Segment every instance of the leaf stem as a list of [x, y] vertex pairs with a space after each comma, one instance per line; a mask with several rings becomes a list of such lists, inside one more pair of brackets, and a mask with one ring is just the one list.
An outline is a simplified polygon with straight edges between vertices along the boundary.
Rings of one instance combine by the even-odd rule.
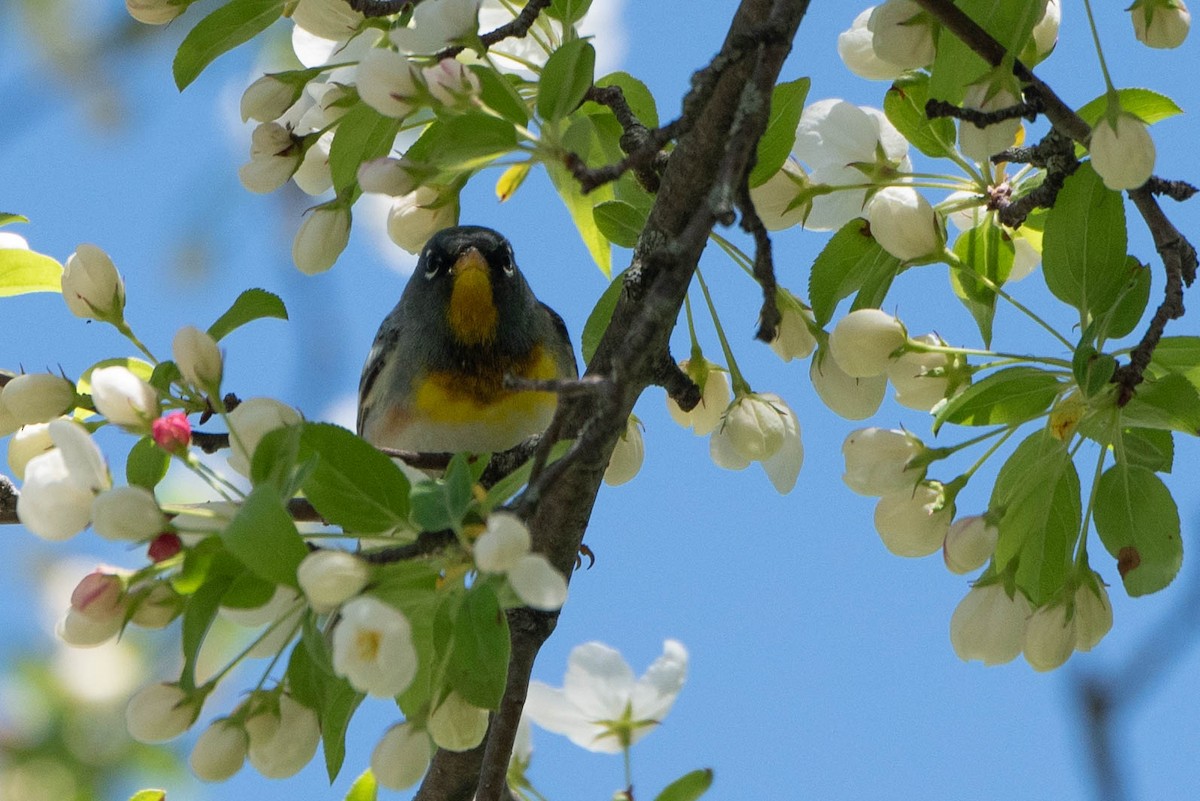
[[713, 320], [728, 366], [735, 395], [738, 396], [752, 393], [751, 388], [738, 367], [731, 348], [729, 344], [705, 281], [698, 266], [695, 273]]

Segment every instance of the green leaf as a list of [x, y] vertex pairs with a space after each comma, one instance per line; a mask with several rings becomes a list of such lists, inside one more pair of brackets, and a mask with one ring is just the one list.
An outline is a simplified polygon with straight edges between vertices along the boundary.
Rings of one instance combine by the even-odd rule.
[[1173, 467], [1174, 445], [1174, 437], [1170, 431], [1139, 428], [1129, 428], [1121, 431], [1121, 447], [1114, 450], [1118, 461], [1134, 466], [1140, 466], [1156, 472], [1170, 473]]
[[543, 68], [538, 90], [536, 105], [538, 113], [543, 120], [550, 122], [562, 119], [579, 107], [593, 82], [595, 61], [595, 51], [591, 44], [581, 38], [564, 44], [551, 54]]
[[[491, 487], [488, 491], [484, 500], [480, 505], [480, 515], [486, 515], [513, 496], [528, 482], [532, 472], [533, 460], [532, 457]], [[547, 460], [547, 465], [552, 464], [563, 456], [570, 447], [573, 441], [564, 440], [555, 443], [551, 448]]]
[[707, 768], [690, 772], [672, 782], [656, 796], [655, 801], [695, 801], [707, 792], [713, 782], [713, 771]]
[[377, 780], [369, 767], [355, 779], [347, 793], [344, 801], [376, 801], [378, 797]]
[[30, 250], [15, 248], [2, 248], [0, 252], [0, 297], [5, 297], [38, 292], [61, 292], [61, 277], [64, 269], [56, 260]]
[[625, 99], [632, 112], [644, 126], [650, 129], [659, 127], [659, 119], [653, 95], [643, 82], [626, 72], [618, 71], [607, 75], [597, 80], [596, 85], [600, 88], [614, 86], [621, 87]]
[[207, 332], [214, 340], [219, 341], [236, 329], [257, 319], [267, 318], [288, 319], [288, 314], [285, 306], [280, 297], [264, 289], [252, 288], [242, 292], [227, 311], [223, 314], [209, 327]]
[[422, 149], [422, 159], [442, 171], [452, 173], [465, 172], [479, 168], [517, 148], [517, 133], [512, 122], [477, 111], [473, 111], [440, 120], [438, 124], [436, 137], [428, 141], [428, 146]]
[[149, 384], [165, 395], [169, 395], [171, 384], [176, 381], [182, 381], [182, 376], [176, 363], [170, 359], [156, 364], [147, 380]]
[[480, 98], [484, 104], [507, 120], [517, 125], [524, 126], [529, 122], [529, 112], [526, 102], [506, 76], [485, 65], [480, 64], [469, 67], [480, 82]]
[[29, 219], [22, 215], [17, 214], [0, 212], [0, 228], [15, 223], [28, 223]]
[[[902, 268], [902, 262], [884, 250], [868, 232], [865, 220], [857, 218], [847, 223], [830, 239], [814, 262], [809, 278], [809, 297], [817, 324], [823, 326], [830, 321], [839, 301], [867, 287], [871, 288], [868, 293], [875, 302], [882, 302], [892, 281]], [[857, 306], [867, 307], [865, 303]]]
[[582, 19], [592, 4], [592, 0], [553, 0], [545, 12], [548, 16], [561, 22], [567, 27]]
[[1170, 373], [1154, 379], [1149, 378], [1137, 387], [1133, 399], [1121, 409], [1121, 420], [1123, 425], [1178, 431], [1195, 436], [1200, 434], [1200, 394], [1192, 383], [1178, 373]]
[[962, 262], [963, 268], [949, 270], [952, 289], [975, 319], [986, 348], [990, 347], [997, 297], [991, 286], [1000, 286], [1007, 280], [1013, 265], [1014, 247], [1011, 241], [988, 214], [988, 220], [959, 235], [952, 248]]
[[408, 529], [410, 484], [403, 473], [389, 458], [354, 434], [338, 426], [320, 423], [305, 423], [302, 430], [300, 459], [314, 461], [314, 467], [302, 483], [305, 494], [324, 519], [349, 531], [361, 533], [379, 533]]
[[[1170, 98], [1152, 90], [1143, 88], [1126, 88], [1117, 90], [1122, 109], [1138, 117], [1147, 124], [1152, 124], [1183, 113], [1182, 109]], [[1092, 100], [1079, 109], [1077, 114], [1092, 127], [1101, 119], [1107, 108], [1107, 92]]]
[[200, 21], [189, 33], [180, 45], [173, 64], [173, 75], [178, 88], [181, 92], [218, 56], [251, 39], [263, 31], [282, 15], [286, 0], [232, 0]]
[[281, 497], [293, 497], [299, 490], [302, 477], [299, 473], [306, 475], [312, 468], [311, 463], [305, 463], [299, 472], [296, 468], [300, 458], [300, 442], [302, 435], [302, 427], [297, 425], [273, 430], [264, 435], [256, 447], [252, 458], [250, 475], [252, 486], [270, 484]]
[[338, 122], [329, 151], [329, 165], [334, 189], [339, 195], [357, 183], [358, 168], [363, 162], [389, 155], [402, 121], [382, 115], [365, 103], [360, 102], [350, 109]]
[[935, 416], [934, 427], [935, 432], [947, 422], [963, 425], [983, 426], [998, 424], [1017, 424], [1031, 419], [1046, 411], [1057, 396], [1062, 386], [1057, 376], [1039, 368], [1024, 366], [1015, 366], [998, 371], [973, 384], [942, 406]]
[[760, 186], [783, 167], [795, 143], [796, 131], [811, 84], [811, 78], [802, 78], [779, 84], [773, 90], [769, 117], [767, 126], [757, 146], [757, 159], [749, 178], [749, 186], [754, 187]]
[[1165, 337], [1160, 340], [1153, 353], [1151, 363], [1151, 369], [1157, 371], [1166, 371], [1182, 375], [1194, 385], [1200, 386], [1200, 336], [1177, 336], [1175, 337]]
[[929, 98], [929, 75], [917, 72], [908, 72], [896, 79], [885, 95], [884, 112], [888, 119], [909, 142], [924, 154], [936, 158], [944, 157], [953, 151], [956, 139], [955, 122], [948, 118], [930, 119], [925, 113], [926, 104]]
[[309, 551], [300, 535], [277, 490], [271, 485], [265, 484], [257, 487], [247, 496], [239, 511], [221, 536], [227, 548], [254, 574], [269, 582], [298, 588], [296, 569]]
[[472, 705], [487, 709], [497, 709], [505, 689], [510, 648], [509, 631], [506, 617], [493, 590], [488, 584], [479, 582], [468, 590], [457, 610], [452, 635], [453, 643], [447, 668], [447, 677], [452, 687]]
[[1094, 319], [1104, 314], [1116, 301], [1129, 276], [1126, 266], [1126, 224], [1122, 194], [1106, 188], [1090, 164], [1084, 163], [1067, 179], [1052, 209], [1047, 213], [1043, 243], [1043, 273], [1047, 285], [1055, 296]]
[[358, 706], [364, 700], [365, 695], [356, 691], [343, 679], [326, 677], [322, 684], [322, 694], [321, 707], [317, 710], [321, 726], [322, 741], [328, 778], [331, 782], [335, 780], [344, 762], [346, 747], [345, 740], [349, 724]]
[[221, 607], [236, 609], [255, 609], [264, 605], [273, 597], [276, 588], [275, 584], [248, 572], [242, 572], [235, 575], [222, 597], [221, 602]]
[[596, 225], [604, 236], [619, 247], [631, 248], [635, 246], [647, 219], [646, 215], [631, 205], [619, 200], [602, 202], [593, 209], [593, 213]]
[[81, 394], [90, 394], [92, 390], [90, 380], [93, 373], [98, 369], [115, 366], [125, 367], [142, 380], [149, 381], [154, 371], [154, 367], [143, 360], [132, 357], [115, 357], [104, 359], [88, 367], [80, 376], [76, 383], [77, 392]]
[[[1017, 54], [1023, 49], [1044, 6], [1044, 0], [956, 0], [955, 5], [996, 39], [1010, 52]], [[948, 29], [943, 27], [937, 34], [935, 59], [931, 69], [930, 96], [955, 103], [962, 101], [967, 86], [982, 77], [991, 67]]]
[[129, 801], [166, 801], [167, 795], [165, 790], [155, 789], [144, 789], [135, 793], [130, 797]]
[[1156, 592], [1170, 584], [1180, 569], [1183, 556], [1178, 510], [1170, 492], [1158, 477], [1148, 468], [1118, 462], [1100, 477], [1094, 514], [1096, 529], [1107, 550], [1118, 561], [1117, 565], [1127, 592], [1132, 597]]
[[133, 486], [140, 486], [152, 491], [157, 484], [165, 477], [169, 466], [170, 456], [156, 445], [152, 437], [146, 436], [138, 440], [130, 451], [126, 461], [126, 475], [127, 483]]
[[1152, 278], [1150, 269], [1130, 255], [1126, 261], [1125, 283], [1120, 292], [1119, 298], [1109, 313], [1103, 334], [1105, 338], [1113, 339], [1123, 337], [1133, 332], [1143, 316], [1149, 300]]
[[1085, 398], [1094, 397], [1109, 385], [1117, 365], [1116, 359], [1108, 354], [1098, 352], [1089, 342], [1083, 342], [1076, 350], [1072, 360], [1073, 375]]
[[295, 646], [290, 653], [286, 673], [288, 691], [296, 701], [312, 709], [320, 709], [320, 684], [325, 678], [313, 660], [303, 640]]
[[595, 353], [597, 347], [608, 327], [624, 286], [626, 272], [624, 271], [611, 280], [609, 285], [600, 297], [587, 319], [581, 338], [581, 349], [585, 363], [590, 362]]
[[557, 163], [547, 163], [546, 168], [551, 181], [567, 209], [583, 241], [594, 261], [606, 278], [610, 277], [612, 257], [610, 242], [599, 229], [594, 216], [594, 207], [606, 199], [611, 199], [611, 189], [603, 187], [587, 196], [583, 195], [575, 178], [566, 168]]
[[182, 617], [181, 634], [184, 663], [181, 673], [180, 684], [186, 691], [195, 688], [195, 670], [200, 649], [219, 607], [222, 598], [232, 581], [230, 576], [222, 574], [209, 577], [187, 600]]
[[[443, 477], [435, 481], [423, 482], [414, 487], [411, 494], [411, 517], [414, 524], [422, 531], [436, 531], [450, 529], [461, 532], [462, 520], [473, 505], [473, 489], [475, 482], [466, 454], [458, 453], [451, 460]], [[480, 459], [480, 464], [486, 465], [486, 460]]]

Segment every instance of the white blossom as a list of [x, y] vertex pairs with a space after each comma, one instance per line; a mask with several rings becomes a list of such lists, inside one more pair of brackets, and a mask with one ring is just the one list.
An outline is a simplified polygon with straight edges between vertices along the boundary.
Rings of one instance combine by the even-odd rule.
[[399, 119], [406, 117], [417, 107], [420, 84], [420, 72], [405, 55], [387, 49], [377, 48], [372, 50], [361, 60], [357, 75], [357, 85], [361, 100], [383, 115]]
[[345, 0], [299, 0], [291, 15], [291, 19], [297, 26], [319, 37], [337, 42], [347, 40], [354, 34], [365, 19], [361, 13], [353, 10]]
[[438, 747], [450, 751], [460, 752], [472, 749], [482, 741], [487, 731], [488, 721], [488, 711], [472, 705], [456, 692], [453, 691], [434, 709], [428, 720], [428, 732], [430, 737]]
[[3, 401], [3, 395], [2, 388], [0, 388], [0, 438], [7, 436], [18, 430], [22, 426], [12, 413], [8, 410]]
[[274, 75], [266, 74], [250, 84], [243, 93], [240, 103], [241, 120], [245, 122], [252, 119], [259, 122], [269, 122], [280, 118], [297, 101], [299, 94], [296, 84], [282, 80]]
[[819, 397], [825, 405], [841, 417], [852, 420], [862, 420], [872, 416], [881, 406], [887, 387], [886, 374], [865, 378], [859, 378], [848, 375], [827, 351], [819, 352], [812, 359], [810, 365], [810, 379]]
[[18, 425], [28, 425], [48, 422], [64, 414], [74, 406], [76, 394], [74, 384], [63, 377], [47, 373], [31, 373], [14, 376], [0, 392], [5, 408]]
[[249, 475], [252, 456], [258, 444], [267, 433], [280, 428], [301, 423], [303, 419], [296, 410], [271, 398], [260, 397], [245, 400], [229, 413], [228, 418], [231, 436], [231, 454], [229, 458], [229, 465], [239, 473], [245, 476]]
[[[320, 740], [320, 728], [316, 713], [286, 694], [279, 696], [278, 715], [273, 710], [262, 712], [247, 721], [249, 740], [248, 756], [253, 768], [266, 778], [279, 779], [290, 777], [305, 767], [313, 758]], [[250, 722], [262, 717], [274, 717], [278, 724], [255, 727]], [[262, 735], [269, 731], [269, 736]]]
[[297, 567], [297, 579], [311, 606], [319, 613], [329, 612], [360, 593], [370, 580], [370, 569], [366, 562], [351, 553], [334, 549], [322, 549], [309, 553]]
[[903, 261], [910, 261], [930, 257], [940, 252], [944, 245], [944, 236], [932, 206], [917, 190], [907, 186], [889, 186], [877, 191], [865, 206], [865, 215], [870, 225], [871, 234], [884, 249], [893, 256]]
[[809, 183], [804, 169], [793, 159], [788, 158], [780, 169], [759, 186], [751, 188], [750, 194], [754, 207], [765, 227], [771, 231], [777, 231], [803, 224], [811, 208], [811, 201], [806, 201], [792, 206], [800, 193], [806, 189]]
[[407, 252], [417, 255], [432, 235], [441, 229], [457, 224], [459, 209], [458, 195], [443, 195], [437, 188], [430, 186], [420, 186], [410, 193], [396, 198], [389, 211], [387, 219], [387, 230], [389, 238]]
[[[963, 154], [976, 162], [985, 162], [993, 155], [1013, 146], [1021, 127], [1021, 118], [1012, 118], [981, 128], [966, 120], [959, 122], [959, 147]], [[996, 85], [991, 80], [970, 85], [962, 103], [963, 107], [985, 112], [990, 112], [1016, 105], [1020, 99], [1008, 85]]]
[[1170, 49], [1179, 47], [1187, 37], [1190, 29], [1190, 13], [1184, 0], [1136, 0], [1129, 9], [1136, 38], [1151, 48]]
[[480, 92], [480, 84], [477, 76], [460, 61], [448, 57], [438, 61], [422, 70], [422, 79], [429, 93], [434, 100], [449, 108], [462, 108], [468, 106], [472, 97]]
[[[955, 365], [955, 359], [948, 353], [908, 350], [890, 362], [886, 372], [895, 389], [895, 400], [904, 407], [920, 411], [929, 411], [949, 394], [952, 376], [951, 372]], [[927, 334], [912, 338], [914, 342], [939, 346], [946, 344], [935, 334]]]
[[1076, 590], [1074, 596], [1074, 617], [1076, 637], [1075, 648], [1080, 651], [1089, 651], [1096, 646], [1111, 629], [1113, 624], [1113, 611], [1107, 592], [1098, 576], [1093, 574], [1090, 581], [1083, 581]]
[[794, 488], [803, 460], [804, 453], [798, 421], [790, 408], [779, 396], [772, 393], [751, 393], [737, 398], [726, 410], [719, 426], [710, 437], [710, 456], [718, 466], [730, 470], [743, 470], [753, 461], [760, 462], [770, 481], [779, 493], [786, 494]]
[[313, 196], [321, 195], [332, 187], [332, 175], [329, 159], [334, 133], [327, 131], [319, 136], [308, 148], [292, 178], [297, 187], [307, 194]]
[[1119, 191], [1141, 187], [1151, 177], [1156, 159], [1156, 149], [1147, 127], [1139, 118], [1127, 112], [1120, 112], [1114, 124], [1107, 115], [1101, 118], [1093, 129], [1089, 145], [1092, 166], [1108, 188]]
[[667, 408], [672, 419], [682, 427], [692, 429], [697, 436], [705, 436], [711, 433], [720, 423], [722, 417], [731, 400], [732, 395], [727, 372], [714, 364], [706, 362], [702, 365], [693, 366], [690, 360], [685, 360], [680, 363], [680, 368], [692, 378], [701, 388], [701, 400], [691, 411], [684, 412], [669, 394], [666, 399]]
[[942, 548], [953, 514], [952, 504], [945, 500], [942, 486], [938, 482], [924, 481], [915, 487], [898, 490], [882, 496], [876, 506], [874, 517], [875, 527], [887, 549], [898, 556], [917, 557], [929, 555]]
[[875, 7], [867, 21], [867, 28], [873, 34], [872, 45], [877, 56], [882, 60], [904, 69], [919, 69], [932, 63], [936, 54], [933, 23], [914, 0], [887, 0], [882, 4]]
[[879, 309], [859, 309], [848, 314], [837, 323], [829, 338], [829, 345], [832, 357], [846, 374], [854, 377], [867, 378], [885, 373], [898, 349], [908, 340], [904, 325], [896, 318]]
[[781, 318], [775, 337], [770, 343], [771, 348], [784, 362], [789, 362], [796, 358], [807, 358], [816, 347], [816, 341], [809, 328], [813, 321], [811, 312], [801, 307], [798, 301], [790, 297], [787, 302], [780, 303]]
[[62, 293], [69, 310], [80, 318], [113, 321], [122, 319], [125, 302], [125, 288], [123, 280], [109, 256], [97, 246], [82, 243], [67, 260], [62, 278]]
[[868, 496], [881, 496], [900, 491], [911, 491], [924, 476], [925, 468], [910, 466], [914, 459], [925, 450], [920, 440], [904, 431], [872, 427], [852, 431], [841, 446], [845, 464], [844, 482], [856, 493]]
[[986, 665], [1002, 664], [1013, 660], [1022, 650], [1025, 625], [1032, 611], [1029, 602], [1018, 589], [1010, 596], [1002, 584], [994, 583], [972, 588], [955, 609], [950, 622], [950, 638], [956, 654], [964, 661], [981, 660]]
[[285, 184], [299, 167], [303, 153], [303, 147], [286, 127], [276, 122], [265, 122], [256, 127], [251, 137], [250, 161], [240, 167], [238, 173], [240, 182], [250, 192], [261, 194], [273, 192]]
[[1030, 40], [1022, 51], [1020, 57], [1021, 61], [1029, 67], [1035, 66], [1049, 56], [1053, 51], [1057, 44], [1061, 20], [1061, 7], [1060, 0], [1048, 0], [1042, 14], [1032, 31]]
[[49, 432], [49, 427], [47, 423], [38, 423], [19, 427], [9, 441], [7, 457], [9, 467], [14, 477], [21, 481], [25, 480], [25, 468], [31, 459], [54, 448], [54, 444]]
[[1075, 620], [1064, 603], [1044, 605], [1037, 609], [1028, 620], [1025, 628], [1023, 649], [1026, 660], [1034, 669], [1040, 672], [1050, 671], [1064, 664], [1074, 651], [1077, 636]]
[[961, 518], [953, 522], [947, 532], [943, 546], [943, 555], [946, 566], [951, 572], [961, 575], [982, 567], [994, 554], [999, 534], [998, 529], [983, 516], [976, 515]]
[[92, 502], [91, 515], [94, 529], [103, 538], [115, 541], [142, 542], [162, 532], [166, 527], [166, 520], [152, 492], [140, 486], [125, 486], [111, 489], [99, 494]]
[[193, 326], [184, 326], [177, 332], [172, 345], [173, 358], [185, 381], [194, 386], [213, 393], [218, 391], [223, 371], [222, 355], [215, 340], [207, 333]]
[[125, 0], [126, 9], [130, 16], [140, 23], [154, 25], [165, 25], [181, 15], [194, 0]]
[[189, 759], [190, 767], [197, 777], [206, 782], [220, 782], [229, 779], [241, 769], [248, 755], [249, 739], [244, 728], [231, 720], [225, 718], [214, 721], [199, 736], [194, 746]]
[[497, 512], [489, 515], [484, 533], [476, 540], [473, 549], [476, 566], [480, 571], [505, 575], [514, 592], [528, 606], [546, 611], [558, 610], [567, 598], [567, 580], [540, 554], [531, 553], [531, 538], [527, 527], [518, 517], [506, 512]]
[[126, 708], [126, 724], [130, 735], [139, 742], [152, 744], [165, 742], [175, 738], [192, 726], [199, 712], [199, 704], [190, 698], [178, 685], [166, 683], [148, 685], [133, 696]]
[[359, 184], [364, 192], [385, 194], [396, 197], [412, 194], [417, 189], [419, 182], [413, 173], [412, 164], [404, 159], [384, 157], [363, 162], [359, 167], [357, 175]]
[[96, 493], [108, 488], [110, 480], [103, 457], [85, 429], [77, 423], [66, 420], [56, 420], [49, 424], [49, 433], [56, 447], [29, 460], [25, 467], [25, 479], [17, 505], [18, 519], [35, 535], [53, 541], [64, 540], [82, 531], [90, 521], [92, 500]]
[[159, 403], [157, 391], [127, 368], [122, 366], [110, 366], [94, 370], [90, 377], [92, 400], [97, 410], [111, 422], [130, 429], [149, 431], [150, 423], [158, 417]]
[[408, 28], [394, 28], [389, 35], [392, 42], [404, 53], [427, 55], [435, 53], [476, 33], [479, 27], [480, 0], [427, 0], [415, 8]]
[[628, 419], [626, 429], [618, 438], [603, 477], [604, 482], [612, 487], [626, 483], [634, 478], [642, 466], [645, 451], [640, 421], [633, 414]]
[[394, 607], [370, 596], [359, 596], [343, 604], [339, 621], [332, 631], [332, 657], [334, 672], [343, 677], [357, 690], [378, 697], [393, 697], [405, 691], [417, 673], [417, 653], [413, 643], [411, 625], [403, 613]]
[[639, 679], [635, 679], [630, 667], [616, 650], [599, 642], [591, 642], [575, 647], [570, 654], [563, 688], [553, 688], [539, 681], [530, 682], [525, 710], [530, 719], [544, 729], [566, 736], [575, 744], [593, 752], [618, 753], [635, 743], [663, 720], [673, 705], [686, 679], [688, 655], [683, 645], [675, 640], [665, 640], [663, 653]]
[[390, 727], [373, 749], [370, 760], [370, 767], [380, 785], [391, 790], [403, 790], [417, 783], [425, 775], [432, 757], [432, 744], [428, 732], [417, 728], [413, 724], [406, 722]]
[[868, 29], [868, 22], [876, 7], [872, 6], [861, 11], [853, 22], [850, 28], [840, 33], [837, 42], [838, 53], [843, 62], [850, 71], [866, 80], [891, 80], [904, 73], [904, 69], [879, 57], [874, 48], [874, 34]]
[[351, 227], [351, 211], [343, 206], [327, 206], [316, 208], [301, 225], [293, 242], [292, 255], [295, 266], [304, 274], [313, 275], [330, 269], [347, 246]]

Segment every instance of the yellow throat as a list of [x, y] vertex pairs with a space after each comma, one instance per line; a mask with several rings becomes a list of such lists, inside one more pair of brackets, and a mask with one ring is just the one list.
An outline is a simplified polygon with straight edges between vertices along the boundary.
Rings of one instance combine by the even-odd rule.
[[487, 262], [477, 249], [472, 247], [460, 256], [451, 269], [451, 274], [453, 285], [447, 314], [449, 326], [456, 340], [465, 345], [481, 345], [492, 341], [495, 337], [498, 320], [498, 312], [495, 305], [490, 272]]

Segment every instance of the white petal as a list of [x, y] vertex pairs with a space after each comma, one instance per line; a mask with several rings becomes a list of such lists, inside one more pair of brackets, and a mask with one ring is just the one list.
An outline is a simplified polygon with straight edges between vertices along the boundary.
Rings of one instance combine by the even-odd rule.
[[569, 700], [591, 721], [620, 718], [631, 696], [635, 682], [633, 671], [618, 651], [602, 643], [590, 642], [574, 648], [569, 656], [567, 673], [564, 679], [564, 690]]
[[559, 609], [565, 603], [568, 591], [565, 578], [541, 554], [528, 554], [519, 558], [517, 562], [507, 573], [510, 586], [526, 606], [544, 611], [553, 611]]

